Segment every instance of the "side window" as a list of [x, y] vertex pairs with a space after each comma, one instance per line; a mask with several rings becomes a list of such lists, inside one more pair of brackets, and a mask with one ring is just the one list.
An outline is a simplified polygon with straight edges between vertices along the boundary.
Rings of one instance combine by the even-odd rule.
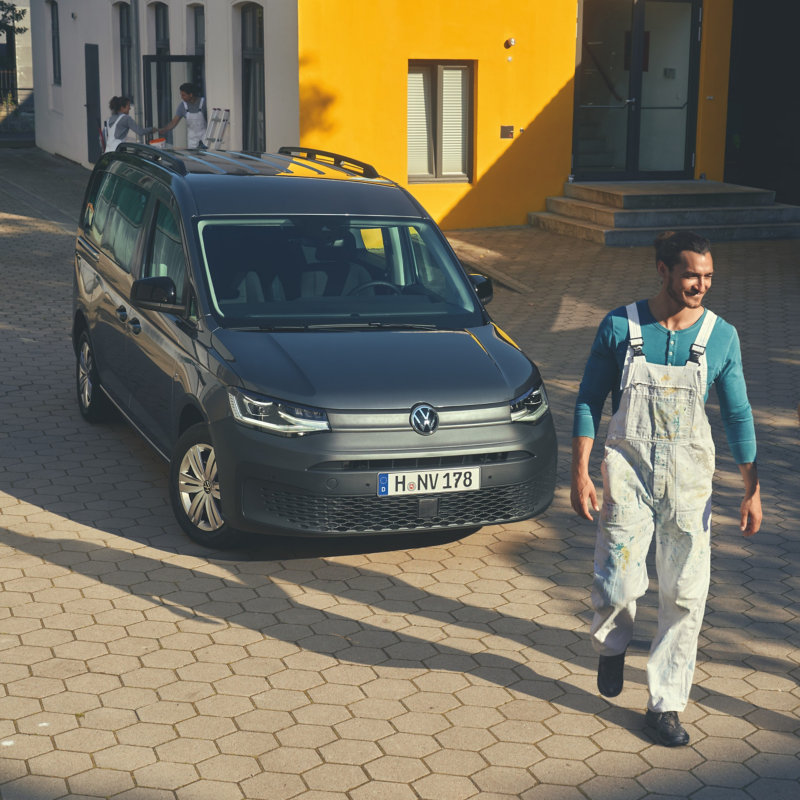
[[157, 207], [154, 226], [145, 266], [143, 277], [167, 276], [173, 279], [176, 286], [178, 302], [183, 302], [186, 267], [183, 247], [181, 241], [180, 230], [175, 216], [165, 203], [159, 201]]
[[93, 175], [91, 184], [81, 218], [81, 229], [85, 235], [89, 235], [94, 217], [97, 200], [99, 192], [105, 173], [98, 172]]
[[[132, 262], [149, 197], [149, 193], [125, 179], [117, 178], [113, 195], [113, 209], [104, 224], [101, 249], [127, 273], [131, 272]], [[105, 195], [105, 184], [100, 194]]]
[[101, 245], [104, 231], [113, 197], [115, 187], [118, 180], [115, 176], [109, 173], [99, 174], [100, 181], [92, 189], [85, 212], [83, 226], [84, 234], [89, 241], [98, 247]]

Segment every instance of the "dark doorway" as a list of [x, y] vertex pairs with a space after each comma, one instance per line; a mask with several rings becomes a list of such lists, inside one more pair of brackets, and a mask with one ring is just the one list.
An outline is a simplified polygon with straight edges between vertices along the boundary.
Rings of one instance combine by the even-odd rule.
[[[180, 56], [158, 55], [156, 56], [143, 56], [145, 127], [160, 127], [168, 123], [181, 102], [180, 86], [185, 83], [193, 83], [201, 96], [205, 96], [203, 84], [204, 56]], [[186, 125], [182, 123], [166, 134], [168, 143], [177, 148], [188, 147]]]
[[94, 44], [85, 44], [85, 53], [86, 110], [87, 128], [87, 143], [88, 161], [95, 164], [102, 155], [101, 137], [102, 119], [100, 89], [99, 58], [99, 46]]
[[800, 205], [800, 146], [797, 141], [800, 128], [800, 98], [794, 86], [793, 76], [797, 70], [797, 32], [800, 27], [800, 4], [795, 0], [774, 0], [766, 4], [758, 0], [734, 0], [724, 180], [728, 182], [776, 191], [777, 202]]
[[580, 0], [578, 44], [576, 67], [573, 154], [573, 173], [578, 180], [646, 180], [691, 178], [694, 162], [701, 13], [701, 0]]

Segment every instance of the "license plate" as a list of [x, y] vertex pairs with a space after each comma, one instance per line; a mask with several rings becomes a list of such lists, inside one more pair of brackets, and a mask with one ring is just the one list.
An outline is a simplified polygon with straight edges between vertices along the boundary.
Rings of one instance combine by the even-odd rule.
[[415, 495], [470, 491], [474, 491], [480, 489], [480, 468], [406, 472], [380, 473], [378, 477], [378, 496]]

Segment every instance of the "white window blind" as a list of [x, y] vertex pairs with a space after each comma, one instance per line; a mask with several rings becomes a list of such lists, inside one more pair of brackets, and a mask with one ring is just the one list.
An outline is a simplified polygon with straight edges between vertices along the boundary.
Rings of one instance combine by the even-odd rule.
[[431, 91], [431, 68], [409, 68], [408, 79], [408, 175], [433, 175], [433, 145]]
[[442, 144], [441, 167], [442, 175], [467, 175], [467, 96], [468, 78], [467, 69], [463, 67], [451, 68], [445, 67], [442, 71]]

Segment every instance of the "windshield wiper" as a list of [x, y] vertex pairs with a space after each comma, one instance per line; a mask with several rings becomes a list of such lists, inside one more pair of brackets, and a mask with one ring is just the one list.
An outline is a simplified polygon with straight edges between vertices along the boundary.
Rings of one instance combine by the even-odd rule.
[[309, 325], [307, 330], [311, 331], [316, 330], [320, 331], [329, 330], [369, 330], [392, 329], [425, 330], [438, 330], [437, 326], [425, 324], [401, 323], [365, 322], [356, 322], [352, 323], [337, 323]]
[[243, 327], [235, 327], [225, 328], [228, 330], [243, 332], [303, 332], [307, 330], [307, 326], [297, 325], [299, 326], [265, 326]]

